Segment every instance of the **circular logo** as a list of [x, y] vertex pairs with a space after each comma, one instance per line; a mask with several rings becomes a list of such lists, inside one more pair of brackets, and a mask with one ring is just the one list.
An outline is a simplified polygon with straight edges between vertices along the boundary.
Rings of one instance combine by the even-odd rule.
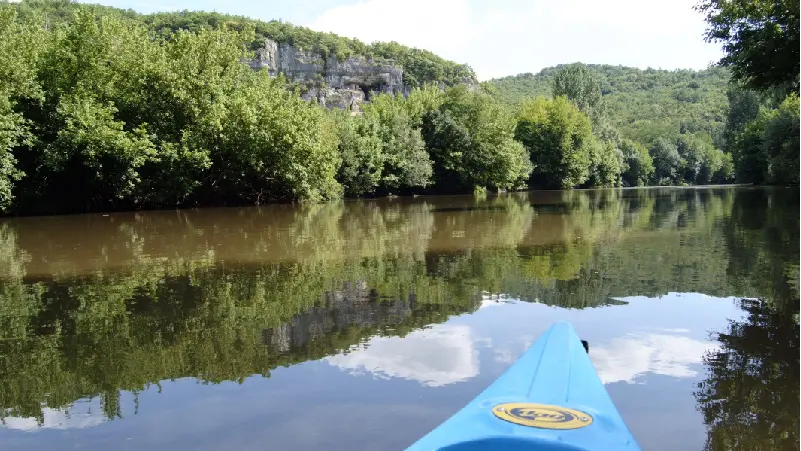
[[576, 429], [588, 426], [593, 422], [592, 417], [587, 413], [577, 410], [558, 406], [529, 403], [505, 403], [497, 405], [493, 408], [494, 415], [501, 419], [518, 425], [548, 429], [558, 429], [562, 430], [571, 429]]

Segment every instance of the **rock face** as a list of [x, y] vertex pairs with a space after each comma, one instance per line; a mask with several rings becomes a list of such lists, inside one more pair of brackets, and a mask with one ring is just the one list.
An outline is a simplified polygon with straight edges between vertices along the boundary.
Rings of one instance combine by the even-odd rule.
[[[378, 326], [390, 327], [402, 324], [413, 316], [416, 300], [415, 295], [409, 295], [408, 299], [382, 300], [375, 290], [368, 289], [364, 282], [358, 282], [354, 284], [346, 283], [342, 290], [327, 292], [325, 296], [325, 303], [297, 315], [290, 321], [277, 327], [262, 330], [262, 342], [275, 353], [284, 353], [306, 348], [314, 343], [321, 343], [352, 327], [364, 328]], [[331, 349], [332, 353], [339, 350]]]
[[314, 100], [329, 108], [350, 108], [355, 112], [359, 110], [359, 105], [366, 100], [374, 93], [405, 93], [402, 79], [403, 71], [390, 60], [377, 60], [360, 57], [350, 57], [341, 62], [333, 54], [324, 59], [320, 54], [309, 52], [285, 43], [280, 44], [268, 39], [263, 48], [256, 51], [256, 57], [248, 64], [255, 70], [268, 70], [272, 77], [282, 73], [290, 80], [300, 84], [304, 89], [303, 98], [309, 101]]

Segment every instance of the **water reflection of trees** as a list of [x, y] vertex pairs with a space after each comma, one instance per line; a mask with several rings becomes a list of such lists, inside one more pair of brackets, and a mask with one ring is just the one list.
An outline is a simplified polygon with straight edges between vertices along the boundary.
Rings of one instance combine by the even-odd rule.
[[[161, 380], [191, 376], [207, 382], [240, 381], [253, 374], [268, 375], [273, 368], [328, 356], [376, 334], [400, 335], [477, 308], [483, 294], [492, 293], [569, 308], [587, 308], [613, 303], [616, 296], [661, 294], [679, 290], [724, 295], [775, 295], [792, 271], [792, 253], [785, 249], [798, 235], [773, 235], [797, 223], [798, 203], [766, 191], [765, 198], [752, 199], [753, 193], [728, 189], [692, 190], [653, 189], [518, 193], [475, 201], [464, 197], [337, 203], [268, 209], [224, 209], [212, 214], [199, 211], [64, 218], [62, 234], [53, 219], [8, 221], [0, 227], [0, 413], [42, 418], [42, 406], [63, 407], [83, 397], [100, 396], [107, 417], [120, 415], [120, 390], [136, 393]], [[746, 205], [762, 202], [767, 223], [752, 223]], [[84, 228], [69, 221], [83, 221]]]
[[752, 297], [762, 297], [768, 299], [777, 308], [786, 310], [786, 303], [793, 303], [798, 295], [799, 265], [799, 190], [775, 189], [747, 189], [738, 192], [731, 209], [731, 219], [725, 223], [724, 234], [730, 257], [727, 261], [727, 274], [740, 292], [750, 291]]
[[747, 315], [743, 321], [731, 321], [728, 330], [715, 333], [721, 349], [708, 353], [704, 359], [707, 369], [707, 378], [699, 385], [696, 397], [709, 432], [705, 448], [710, 451], [725, 450], [797, 450], [799, 445], [799, 327], [796, 311], [785, 311], [775, 308], [773, 303], [759, 299], [753, 300], [743, 299], [740, 304]]
[[723, 225], [723, 235], [729, 255], [726, 264], [726, 276], [736, 291], [752, 293], [753, 298], [738, 301], [746, 316], [743, 320], [731, 321], [727, 330], [716, 332], [714, 336], [721, 348], [708, 354], [703, 358], [707, 368], [706, 380], [699, 385], [696, 396], [708, 430], [706, 450], [797, 450], [799, 446], [799, 327], [798, 319], [799, 299], [799, 206], [797, 190], [745, 189], [736, 193], [728, 220]]

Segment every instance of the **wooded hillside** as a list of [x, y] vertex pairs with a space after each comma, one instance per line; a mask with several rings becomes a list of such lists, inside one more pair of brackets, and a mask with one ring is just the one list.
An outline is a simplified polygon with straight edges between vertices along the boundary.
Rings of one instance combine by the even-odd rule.
[[[659, 137], [677, 138], [682, 133], [707, 133], [720, 147], [728, 109], [728, 100], [726, 95], [730, 74], [726, 68], [712, 68], [700, 71], [686, 70], [673, 71], [652, 69], [643, 70], [635, 68], [609, 65], [586, 65], [598, 80], [608, 116], [624, 137], [646, 143], [652, 142]], [[544, 69], [536, 74], [528, 73], [491, 80], [491, 84], [497, 88], [497, 96], [504, 104], [517, 105], [526, 97], [552, 96], [552, 84], [554, 76], [566, 66], [562, 65]]]

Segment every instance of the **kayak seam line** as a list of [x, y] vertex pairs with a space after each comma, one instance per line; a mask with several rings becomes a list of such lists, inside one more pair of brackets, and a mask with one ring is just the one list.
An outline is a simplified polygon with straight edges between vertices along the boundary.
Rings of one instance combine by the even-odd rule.
[[545, 346], [542, 346], [537, 361], [537, 366], [535, 370], [528, 389], [526, 395], [527, 398], [530, 398], [537, 379], [539, 374], [539, 368], [541, 365], [542, 359], [546, 349], [547, 349], [547, 345], [551, 338], [552, 333], [552, 329], [549, 329], [545, 338]]
[[574, 361], [574, 353], [575, 341], [574, 337], [570, 336], [569, 338], [568, 355], [568, 375], [567, 386], [565, 392], [565, 398], [564, 403], [569, 403], [571, 387], [572, 377], [572, 368]]

